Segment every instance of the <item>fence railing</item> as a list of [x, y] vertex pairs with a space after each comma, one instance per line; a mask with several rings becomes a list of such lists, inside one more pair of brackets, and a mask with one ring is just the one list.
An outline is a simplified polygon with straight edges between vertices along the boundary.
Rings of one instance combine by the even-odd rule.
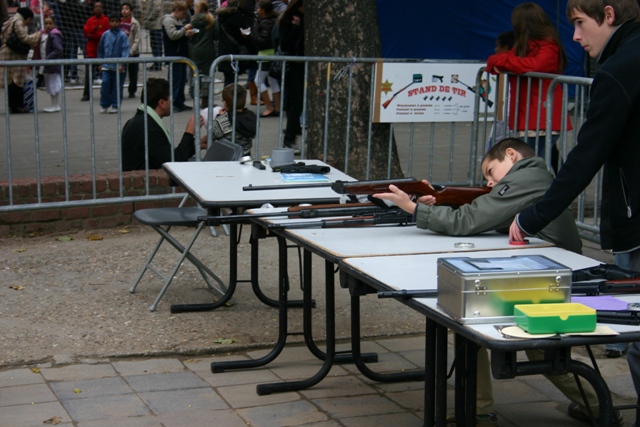
[[[8, 112], [8, 101], [5, 95], [5, 140], [4, 144], [5, 158], [0, 157], [0, 183], [8, 194], [0, 202], [0, 212], [119, 203], [123, 201], [158, 200], [181, 197], [176, 194], [155, 194], [149, 186], [148, 170], [143, 194], [129, 196], [124, 185], [120, 154], [122, 125], [134, 114], [139, 102], [123, 104], [115, 118], [109, 119], [96, 114], [93, 90], [88, 105], [73, 101], [73, 90], [63, 84], [62, 97], [62, 114], [45, 114], [40, 112], [46, 92], [36, 91], [34, 115], [13, 115]], [[477, 113], [473, 122], [429, 123], [392, 123], [387, 150], [389, 176], [394, 141], [404, 175], [425, 178], [434, 183], [454, 185], [479, 184], [482, 180], [479, 162], [492, 138], [496, 138], [496, 114], [488, 112], [486, 101], [482, 102], [482, 91], [476, 89], [475, 108]], [[321, 90], [324, 94], [323, 153], [321, 160], [326, 160], [329, 147], [327, 138], [331, 97], [340, 85], [335, 84], [337, 78], [347, 79], [346, 90], [350, 91], [353, 83], [354, 69], [361, 66], [370, 76], [369, 118], [367, 139], [370, 152], [375, 66], [379, 63], [438, 63], [438, 61], [421, 61], [404, 59], [256, 56], [233, 56], [216, 57], [207, 76], [200, 75], [193, 61], [180, 57], [155, 57], [147, 56], [117, 60], [98, 59], [41, 61], [0, 61], [0, 67], [31, 66], [29, 74], [35, 81], [37, 67], [41, 65], [61, 65], [64, 69], [73, 65], [89, 66], [105, 63], [141, 63], [139, 80], [143, 89], [148, 77], [160, 75], [148, 71], [146, 65], [159, 62], [168, 64], [167, 74], [161, 74], [173, 84], [170, 69], [177, 63], [186, 63], [191, 71], [194, 107], [200, 106], [200, 84], [207, 93], [208, 129], [196, 129], [196, 147], [199, 154], [199, 137], [206, 132], [208, 143], [212, 143], [213, 109], [223, 85], [218, 69], [224, 61], [234, 65], [246, 60], [264, 62], [280, 60], [305, 64], [305, 84], [303, 118], [309, 103], [309, 68], [311, 64], [321, 66], [327, 77]], [[510, 96], [517, 96], [516, 103], [524, 96], [530, 101], [530, 88], [542, 79], [551, 79], [545, 107], [552, 110], [554, 86], [563, 85], [562, 117], [569, 117], [573, 125], [573, 131], [563, 129], [559, 136], [558, 144], [563, 157], [573, 146], [586, 109], [591, 80], [555, 75], [527, 74], [508, 78], [527, 79], [528, 93], [505, 94], [505, 105], [509, 103]], [[256, 132], [252, 153], [255, 159], [269, 156], [272, 148], [281, 147], [286, 121], [283, 113], [278, 119], [260, 117], [257, 105]], [[85, 174], [92, 178], [91, 197], [78, 201], [67, 190], [64, 197], [51, 201], [42, 196], [44, 182], [56, 176], [67, 189], [72, 176]], [[586, 237], [596, 239], [599, 196], [599, 182], [596, 178], [589, 193], [585, 193], [577, 200], [578, 222]], [[33, 202], [17, 201], [12, 193], [13, 183], [21, 179], [35, 179], [38, 193]], [[117, 197], [99, 194], [97, 176], [108, 173], [118, 175]], [[187, 115], [171, 113], [168, 122], [169, 134], [179, 141]], [[477, 61], [459, 61], [478, 65], [476, 88], [480, 88], [482, 79], [491, 80], [484, 72], [484, 64]], [[345, 145], [347, 154], [350, 142], [351, 101], [347, 108]], [[550, 130], [550, 112], [547, 123], [531, 123], [531, 131]], [[308, 135], [303, 125], [301, 140], [302, 159], [306, 155]], [[546, 157], [550, 163], [551, 132], [546, 131]], [[286, 73], [281, 84], [282, 98], [286, 97]], [[244, 77], [236, 72], [233, 81], [244, 85]], [[344, 164], [335, 166], [348, 173], [348, 157]]]

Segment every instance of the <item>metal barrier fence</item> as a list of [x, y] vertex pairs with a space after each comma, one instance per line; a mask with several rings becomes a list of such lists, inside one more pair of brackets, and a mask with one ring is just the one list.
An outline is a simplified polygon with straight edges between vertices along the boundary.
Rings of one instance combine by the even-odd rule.
[[[0, 207], [0, 212], [97, 204], [119, 203], [125, 200], [152, 200], [156, 198], [179, 197], [170, 195], [154, 195], [149, 192], [133, 198], [125, 197], [121, 185], [118, 198], [96, 198], [95, 175], [107, 173], [118, 173], [121, 177], [120, 164], [120, 129], [134, 112], [130, 104], [124, 102], [115, 119], [110, 120], [97, 114], [93, 97], [87, 105], [72, 101], [70, 90], [62, 90], [62, 115], [40, 113], [43, 92], [37, 90], [34, 115], [14, 115], [6, 113], [5, 148], [7, 156], [0, 159], [1, 180], [7, 179], [9, 186], [17, 179], [28, 178], [35, 179], [39, 190], [44, 179], [52, 176], [63, 177], [66, 182], [71, 174], [88, 174], [94, 178], [94, 198], [87, 200], [72, 200], [68, 193], [63, 200], [45, 203], [39, 193], [36, 203], [18, 204], [9, 195], [9, 203]], [[427, 178], [434, 182], [463, 184], [469, 182], [468, 167], [472, 147], [469, 124], [414, 123], [391, 125], [399, 150], [404, 174]], [[282, 116], [275, 124], [272, 119], [257, 119], [258, 133], [255, 139], [253, 153], [255, 158], [268, 156], [273, 148], [280, 146], [285, 121]], [[194, 104], [199, 105], [199, 82], [210, 85], [209, 107], [213, 106], [215, 96], [223, 85], [215, 81], [215, 68], [223, 61], [258, 59], [258, 57], [218, 57], [209, 76], [200, 76], [192, 62], [184, 58], [161, 58], [162, 63], [186, 62], [193, 71]], [[0, 66], [33, 66], [30, 75], [35, 79], [35, 67], [40, 65], [85, 66], [106, 63], [133, 63], [148, 64], [161, 60], [152, 56], [119, 60], [99, 60], [14, 61], [0, 62]], [[274, 57], [260, 57], [264, 61], [272, 59], [303, 62], [323, 62], [341, 65], [342, 69], [335, 65], [333, 69], [338, 73], [343, 70], [350, 79], [349, 68], [356, 66], [372, 67], [379, 59]], [[172, 136], [181, 135], [183, 115], [172, 114], [169, 119], [169, 131]], [[151, 74], [142, 66], [140, 81], [144, 83]], [[5, 113], [9, 106], [5, 96]], [[198, 140], [200, 129], [196, 129], [196, 140]], [[305, 149], [304, 135], [301, 148]], [[326, 83], [331, 89], [331, 80]], [[390, 139], [389, 148], [394, 140]]]
[[[126, 196], [123, 189], [120, 153], [121, 142], [120, 131], [139, 104], [123, 104], [116, 117], [107, 122], [95, 114], [92, 90], [90, 104], [77, 104], [69, 101], [70, 91], [63, 84], [62, 99], [62, 115], [39, 113], [41, 93], [36, 91], [34, 116], [9, 114], [7, 97], [5, 95], [5, 139], [6, 159], [0, 158], [0, 181], [5, 179], [10, 192], [15, 179], [30, 178], [36, 180], [38, 191], [36, 203], [15, 203], [11, 192], [8, 204], [0, 206], [0, 212], [120, 203], [124, 201], [146, 201], [181, 197], [175, 194], [152, 194], [147, 183], [143, 196]], [[482, 180], [479, 162], [491, 136], [495, 117], [487, 113], [486, 103], [481, 102], [481, 91], [476, 91], [476, 119], [471, 123], [392, 123], [388, 148], [389, 166], [394, 140], [404, 175], [425, 178], [434, 183], [454, 185], [479, 184]], [[309, 64], [322, 66], [327, 75], [325, 93], [325, 130], [331, 114], [330, 99], [337, 78], [348, 79], [350, 91], [355, 67], [361, 67], [371, 75], [372, 93], [376, 63], [439, 63], [434, 61], [363, 58], [252, 56], [223, 56], [216, 58], [207, 76], [199, 75], [194, 63], [185, 57], [144, 57], [119, 60], [100, 60], [11, 61], [0, 62], [0, 66], [32, 66], [30, 74], [34, 80], [37, 65], [60, 65], [64, 68], [74, 65], [97, 65], [105, 63], [142, 63], [139, 81], [144, 85], [148, 77], [158, 75], [147, 71], [146, 65], [156, 62], [168, 63], [170, 68], [177, 62], [186, 63], [192, 71], [194, 106], [200, 105], [200, 84], [208, 93], [208, 143], [211, 144], [213, 109], [223, 85], [216, 77], [221, 75], [216, 71], [224, 61], [236, 66], [240, 61], [251, 60], [262, 62], [278, 60], [305, 63], [305, 82], [309, 79]], [[527, 79], [531, 89], [531, 81], [541, 78], [552, 79], [546, 107], [551, 109], [554, 85], [563, 85], [562, 116], [570, 115], [575, 130], [561, 132], [559, 143], [563, 154], [568, 152], [575, 142], [575, 136], [583, 119], [591, 79], [581, 79], [552, 75], [529, 74], [510, 78]], [[93, 198], [85, 200], [73, 200], [67, 192], [63, 200], [44, 203], [40, 190], [45, 179], [54, 176], [63, 177], [66, 188], [72, 174], [90, 174], [93, 184]], [[286, 123], [283, 114], [279, 119], [261, 118], [257, 107], [257, 132], [252, 151], [254, 158], [267, 157], [273, 148], [282, 146], [283, 132]], [[593, 196], [582, 195], [578, 202], [580, 228], [594, 238], [597, 234], [596, 219], [593, 224], [584, 223], [587, 207], [592, 206], [597, 219], [598, 182]], [[115, 172], [119, 178], [118, 197], [101, 198], [96, 195], [96, 175]], [[179, 141], [185, 116], [171, 113], [169, 120], [169, 134]], [[458, 61], [478, 65], [476, 88], [480, 87], [485, 64], [477, 61]], [[302, 159], [306, 156], [307, 139], [304, 125], [301, 140]], [[310, 98], [306, 82], [303, 105], [306, 110]], [[243, 78], [237, 71], [234, 76], [235, 83], [244, 84]], [[536, 123], [533, 130], [549, 127], [551, 123]], [[321, 160], [327, 160], [327, 138], [324, 134], [324, 155]], [[203, 130], [196, 128], [196, 149]], [[282, 99], [286, 96], [285, 81], [281, 81]], [[346, 160], [344, 165], [334, 165], [349, 174]], [[347, 130], [344, 146], [349, 147], [350, 137]], [[169, 82], [173, 86], [170, 69], [167, 68]], [[351, 120], [349, 103], [347, 127]], [[575, 96], [569, 100], [568, 92], [575, 92]], [[368, 101], [373, 112], [373, 96]], [[531, 95], [516, 93], [517, 98]], [[569, 90], [570, 84], [580, 89]], [[552, 134], [548, 131], [545, 138], [550, 139]], [[369, 126], [371, 130], [372, 117], [370, 113]]]

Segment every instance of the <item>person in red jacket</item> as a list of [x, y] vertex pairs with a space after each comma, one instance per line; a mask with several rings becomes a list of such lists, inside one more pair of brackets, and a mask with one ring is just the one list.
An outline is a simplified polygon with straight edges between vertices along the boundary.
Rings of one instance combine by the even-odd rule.
[[[531, 72], [561, 74], [567, 62], [566, 55], [556, 30], [543, 9], [535, 3], [524, 3], [514, 8], [511, 18], [515, 39], [515, 45], [510, 51], [493, 54], [487, 59], [487, 71], [493, 74], [505, 72], [520, 74]], [[542, 85], [538, 79], [531, 79], [530, 89], [528, 79], [510, 78], [509, 129], [516, 131], [516, 136], [525, 140], [536, 149], [537, 156], [545, 158], [546, 112], [545, 104], [551, 79], [542, 79]], [[562, 99], [562, 88], [559, 84], [554, 90], [552, 117], [552, 166], [557, 174], [559, 153], [555, 143], [562, 129], [561, 105]], [[571, 124], [568, 119], [564, 130], [572, 130]]]
[[[86, 58], [97, 58], [98, 46], [103, 33], [109, 30], [109, 18], [103, 14], [103, 7], [101, 2], [95, 2], [93, 8], [93, 16], [87, 20], [83, 28], [84, 35], [87, 40], [86, 45]], [[92, 76], [96, 73], [88, 71], [93, 67], [86, 66], [84, 92], [81, 101], [89, 101], [89, 92], [92, 82]]]

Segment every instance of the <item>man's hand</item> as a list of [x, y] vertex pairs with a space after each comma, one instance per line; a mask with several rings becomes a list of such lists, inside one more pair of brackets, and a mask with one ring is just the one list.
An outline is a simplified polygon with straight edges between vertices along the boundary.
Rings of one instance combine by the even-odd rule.
[[[193, 115], [192, 115], [189, 120], [186, 126], [185, 133], [188, 133], [194, 135], [195, 133], [195, 120]], [[199, 127], [202, 127], [204, 124], [204, 118], [200, 115], [198, 115], [199, 119]]]
[[372, 196], [380, 199], [387, 200], [391, 202], [402, 209], [406, 212], [411, 214], [415, 211], [416, 203], [412, 201], [409, 195], [394, 185], [389, 185], [390, 193], [381, 193], [375, 194]]
[[517, 223], [517, 216], [516, 216], [513, 221], [509, 229], [509, 240], [512, 241], [524, 241], [526, 236], [526, 235], [520, 228]]

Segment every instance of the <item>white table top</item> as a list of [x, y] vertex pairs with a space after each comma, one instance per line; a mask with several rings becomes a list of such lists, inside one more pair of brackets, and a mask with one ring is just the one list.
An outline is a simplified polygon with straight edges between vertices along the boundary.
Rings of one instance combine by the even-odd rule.
[[[162, 165], [166, 172], [180, 185], [202, 206], [206, 208], [223, 207], [258, 207], [268, 203], [275, 205], [288, 205], [306, 202], [315, 203], [338, 203], [340, 196], [329, 187], [274, 190], [244, 191], [242, 187], [251, 186], [278, 185], [283, 184], [280, 177], [280, 173], [274, 173], [268, 165], [265, 170], [256, 169], [251, 163], [243, 164], [235, 162], [170, 162]], [[348, 181], [354, 181], [354, 179], [332, 167], [329, 173], [324, 175], [332, 182], [339, 180]], [[329, 165], [317, 160], [301, 160], [308, 165]]]
[[[504, 250], [514, 249], [520, 247], [509, 245], [508, 235], [493, 232], [489, 232], [478, 235], [462, 237], [458, 236], [448, 236], [427, 230], [419, 229], [415, 226], [406, 226], [383, 225], [377, 226], [326, 228], [288, 229], [280, 231], [286, 238], [320, 253], [324, 257], [334, 262], [340, 259], [354, 257], [438, 253], [458, 253], [471, 251]], [[270, 217], [259, 220], [261, 224], [272, 224], [319, 221], [327, 218], [307, 219], [300, 219], [281, 217]], [[529, 244], [526, 248], [553, 246], [538, 238], [529, 238]], [[248, 212], [259, 214], [277, 210], [255, 209]], [[467, 243], [474, 245], [469, 248]]]
[[[364, 257], [344, 259], [341, 263], [355, 269], [392, 290], [408, 290], [437, 289], [437, 258], [466, 256], [475, 258], [484, 257], [505, 257], [517, 255], [532, 254], [543, 255], [574, 270], [600, 265], [599, 261], [568, 251], [556, 247], [538, 248], [531, 248], [521, 249], [459, 253], [409, 255], [388, 257]], [[485, 337], [493, 340], [510, 341], [502, 336], [493, 324], [467, 324], [461, 327], [468, 328]], [[437, 298], [414, 298], [415, 302], [425, 307], [444, 316], [448, 316], [437, 304]], [[640, 331], [639, 326], [607, 324], [614, 330], [620, 333]], [[629, 302], [640, 302], [640, 295], [635, 295], [616, 295], [616, 297]]]

